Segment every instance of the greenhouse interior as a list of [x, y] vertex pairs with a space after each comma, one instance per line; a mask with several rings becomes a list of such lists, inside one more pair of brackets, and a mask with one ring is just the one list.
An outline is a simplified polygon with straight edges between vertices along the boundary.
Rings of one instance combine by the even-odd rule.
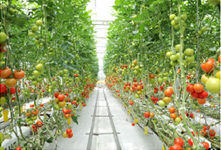
[[221, 134], [220, 110], [221, 92], [220, 86], [221, 66], [221, 25], [220, 0], [0, 0], [0, 7], [0, 143], [0, 150], [220, 150], [221, 146], [220, 138]]

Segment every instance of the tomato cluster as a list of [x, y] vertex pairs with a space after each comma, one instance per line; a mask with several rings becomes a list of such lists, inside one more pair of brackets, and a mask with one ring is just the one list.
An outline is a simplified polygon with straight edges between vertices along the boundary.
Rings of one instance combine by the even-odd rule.
[[63, 133], [63, 137], [65, 138], [69, 137], [67, 138], [72, 138], [73, 136], [73, 134], [72, 129], [66, 129], [66, 132]]
[[37, 120], [35, 124], [32, 124], [32, 126], [33, 132], [37, 132], [37, 129], [43, 126], [43, 123], [39, 120]]
[[[201, 66], [202, 70], [207, 74], [202, 75], [201, 80], [205, 86], [207, 90], [211, 93], [220, 93], [220, 78], [221, 74], [220, 70], [216, 70], [216, 69], [218, 65], [215, 59], [213, 58], [209, 58], [207, 61], [207, 62], [201, 64]], [[221, 53], [218, 58], [219, 64], [220, 62]], [[215, 78], [214, 76], [215, 73]]]
[[198, 83], [194, 84], [193, 86], [193, 84], [189, 84], [186, 89], [186, 91], [190, 93], [193, 98], [197, 98], [197, 102], [200, 104], [204, 104], [206, 103], [206, 99], [208, 96], [208, 94], [205, 90], [204, 92], [204, 88], [202, 84]]

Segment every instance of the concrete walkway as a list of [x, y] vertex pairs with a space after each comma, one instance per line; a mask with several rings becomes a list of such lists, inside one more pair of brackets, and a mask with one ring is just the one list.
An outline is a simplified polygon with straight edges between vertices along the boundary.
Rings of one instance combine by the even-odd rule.
[[[111, 113], [113, 116], [113, 121], [117, 132], [119, 132], [118, 136], [121, 147], [124, 150], [158, 150], [162, 149], [162, 143], [156, 135], [145, 135], [143, 130], [137, 125], [133, 126], [131, 124], [133, 119], [129, 116], [127, 120], [126, 118], [128, 113], [123, 106], [119, 101], [119, 100], [112, 96], [111, 91], [104, 89], [110, 109]], [[86, 150], [90, 131], [96, 99], [98, 91], [99, 91], [98, 101], [97, 106], [98, 104], [96, 115], [108, 115], [106, 104], [104, 100], [103, 93], [103, 88], [96, 88], [91, 94], [88, 102], [86, 107], [77, 113], [81, 116], [79, 118], [79, 123], [77, 126], [74, 122], [72, 125], [72, 130], [74, 135], [71, 139], [60, 137], [58, 139], [58, 150]], [[92, 144], [91, 148], [94, 150], [113, 150], [117, 149], [113, 134], [105, 134], [101, 135], [93, 135]], [[111, 129], [110, 121], [108, 117], [96, 117], [95, 120], [94, 133], [108, 133], [113, 132], [112, 127]], [[51, 144], [46, 143], [44, 150], [50, 150], [55, 148], [55, 143], [49, 143]]]

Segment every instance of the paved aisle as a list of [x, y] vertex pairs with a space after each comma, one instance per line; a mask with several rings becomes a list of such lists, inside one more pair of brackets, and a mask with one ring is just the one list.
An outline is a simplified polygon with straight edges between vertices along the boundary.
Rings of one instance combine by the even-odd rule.
[[[94, 125], [93, 133], [105, 133], [101, 135], [92, 135], [92, 139], [91, 148], [93, 150], [113, 150], [117, 149], [117, 145], [115, 141], [114, 134], [109, 133], [113, 133], [113, 129], [111, 125], [111, 121], [108, 115], [107, 103], [106, 102], [103, 91], [104, 91], [109, 105], [110, 111], [113, 116], [113, 121], [116, 132], [121, 133], [116, 135], [119, 140], [120, 146], [123, 150], [153, 150], [162, 149], [162, 144], [156, 135], [145, 135], [143, 130], [137, 125], [131, 126], [132, 121], [130, 116], [128, 120], [126, 120], [127, 114], [126, 110], [120, 102], [114, 97], [112, 95], [110, 91], [102, 88], [95, 88], [94, 92], [92, 93], [86, 106], [83, 110], [78, 112], [80, 116], [78, 125], [72, 123], [72, 128], [74, 135], [71, 139], [60, 137], [58, 138], [58, 142], [59, 148], [57, 149], [64, 150], [86, 150], [88, 145], [89, 135], [86, 135], [86, 133], [90, 133], [92, 123], [93, 115], [95, 107], [97, 95], [98, 93], [98, 97], [96, 115]], [[55, 145], [54, 143], [45, 145], [45, 150], [54, 149]]]

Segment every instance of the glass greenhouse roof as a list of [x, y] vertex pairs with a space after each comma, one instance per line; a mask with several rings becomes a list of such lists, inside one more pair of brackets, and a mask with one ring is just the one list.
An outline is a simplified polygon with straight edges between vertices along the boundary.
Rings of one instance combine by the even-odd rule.
[[88, 4], [87, 8], [88, 10], [92, 10], [91, 15], [92, 13], [92, 18], [96, 33], [95, 35], [96, 37], [96, 43], [97, 41], [96, 48], [97, 54], [99, 61], [99, 75], [102, 79], [100, 80], [103, 80], [104, 76], [103, 69], [103, 59], [105, 52], [106, 48], [107, 36], [107, 30], [109, 27], [109, 22], [113, 21], [114, 20], [114, 16], [111, 15], [115, 12], [114, 11], [112, 7], [114, 5], [114, 1], [116, 0], [91, 0]]

